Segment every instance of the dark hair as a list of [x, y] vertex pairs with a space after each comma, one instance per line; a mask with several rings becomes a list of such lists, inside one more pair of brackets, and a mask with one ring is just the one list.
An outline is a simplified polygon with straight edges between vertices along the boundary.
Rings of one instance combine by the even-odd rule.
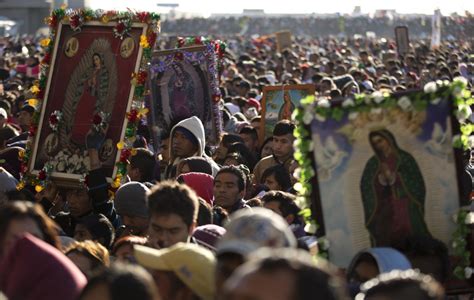
[[243, 127], [242, 128], [239, 133], [240, 134], [245, 134], [250, 135], [253, 140], [256, 141], [258, 140], [258, 134], [256, 129], [248, 125], [247, 125]]
[[116, 240], [113, 246], [111, 253], [113, 255], [115, 255], [117, 250], [124, 245], [146, 245], [148, 241], [149, 240], [145, 237], [129, 235], [119, 238], [121, 239]]
[[251, 207], [261, 207], [263, 206], [262, 202], [260, 198], [252, 198], [248, 200], [246, 200], [246, 204]]
[[401, 271], [397, 270], [389, 273], [382, 274], [362, 285], [361, 292], [357, 297], [357, 299], [377, 299], [382, 296], [384, 299], [397, 300], [401, 299], [420, 300], [440, 300], [444, 299], [444, 291], [441, 285], [432, 278], [431, 276], [422, 274], [413, 270]]
[[335, 268], [322, 261], [315, 264], [311, 256], [307, 251], [287, 248], [279, 249], [266, 249], [259, 251], [246, 263], [242, 266], [232, 275], [231, 280], [235, 277], [255, 273], [275, 274], [277, 272], [288, 272], [293, 280], [293, 290], [290, 299], [314, 299], [337, 300], [348, 299], [346, 294], [344, 281], [338, 276]]
[[180, 216], [185, 224], [189, 227], [197, 220], [197, 217], [199, 206], [198, 198], [195, 192], [186, 185], [178, 183], [174, 181], [164, 181], [154, 186], [148, 195], [148, 203], [150, 214], [164, 215], [173, 214]]
[[415, 235], [407, 238], [398, 248], [399, 251], [406, 255], [411, 262], [414, 268], [418, 268], [422, 273], [428, 274], [428, 271], [421, 267], [417, 266], [417, 258], [426, 257], [431, 260], [433, 255], [440, 261], [440, 269], [438, 274], [429, 274], [442, 283], [446, 282], [449, 276], [450, 264], [448, 249], [444, 243], [432, 237], [421, 235]]
[[282, 191], [287, 191], [292, 187], [290, 174], [289, 173], [287, 169], [282, 165], [276, 165], [265, 169], [261, 177], [261, 184], [264, 184], [266, 178], [272, 175], [276, 178], [275, 179], [280, 186]]
[[292, 194], [286, 192], [276, 191], [270, 191], [266, 193], [261, 199], [263, 203], [274, 202], [279, 202], [279, 208], [282, 213], [283, 217], [286, 217], [291, 214], [295, 215], [295, 220], [298, 220], [298, 215], [301, 209], [297, 205], [295, 201], [296, 200], [296, 196]]
[[[11, 221], [15, 220], [30, 219], [34, 221], [44, 236], [43, 240], [47, 243], [60, 250], [61, 246], [58, 235], [58, 227], [44, 212], [39, 204], [23, 201], [13, 201], [4, 204], [0, 209], [0, 245], [3, 245], [6, 233], [11, 222]], [[0, 251], [3, 251], [3, 247], [0, 247]], [[1, 252], [0, 255], [4, 255]]]
[[97, 273], [90, 279], [85, 287], [82, 291], [79, 299], [84, 299], [88, 293], [96, 287], [102, 284], [106, 286], [111, 299], [114, 300], [139, 299], [148, 300], [153, 300], [157, 298], [158, 292], [152, 277], [145, 269], [137, 265], [114, 263], [110, 268], [104, 269]]
[[190, 170], [190, 172], [196, 172], [205, 173], [211, 175], [212, 175], [212, 167], [210, 163], [203, 157], [189, 157], [184, 159], [179, 163], [183, 164], [187, 164]]
[[199, 197], [198, 199], [199, 201], [199, 206], [197, 220], [197, 226], [208, 225], [206, 224], [211, 224], [213, 223], [213, 219], [212, 208], [205, 200]]
[[224, 147], [228, 148], [232, 143], [239, 142], [243, 143], [244, 142], [242, 138], [238, 135], [236, 134], [226, 133], [222, 136], [221, 140], [221, 144], [222, 143]]
[[296, 128], [294, 123], [288, 120], [280, 120], [275, 126], [273, 130], [273, 136], [282, 136], [288, 134], [294, 135], [293, 134], [293, 132], [295, 129]]
[[237, 177], [238, 180], [237, 180], [239, 191], [243, 191], [245, 189], [246, 185], [246, 181], [245, 179], [246, 177], [243, 171], [239, 168], [235, 166], [223, 166], [217, 173], [214, 180], [215, 181], [220, 174], [224, 173], [228, 173], [233, 175]]
[[241, 164], [244, 164], [252, 171], [255, 166], [257, 162], [257, 160], [255, 156], [251, 150], [243, 143], [239, 142], [235, 142], [228, 146], [228, 153], [237, 153], [241, 156], [242, 160]]
[[109, 220], [102, 214], [93, 214], [80, 218], [77, 223], [84, 225], [91, 234], [94, 240], [96, 240], [108, 249], [111, 247], [115, 236], [115, 231], [113, 226]]
[[130, 167], [139, 169], [141, 176], [141, 181], [143, 182], [147, 181], [149, 182], [153, 181], [154, 177], [153, 177], [156, 161], [153, 152], [147, 149], [143, 148], [137, 148], [135, 155], [131, 156], [130, 161]]

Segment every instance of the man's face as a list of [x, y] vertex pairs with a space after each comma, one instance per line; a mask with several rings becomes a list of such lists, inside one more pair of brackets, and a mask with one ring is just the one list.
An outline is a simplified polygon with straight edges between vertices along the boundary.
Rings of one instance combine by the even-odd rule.
[[88, 194], [85, 189], [74, 189], [67, 192], [66, 198], [69, 208], [71, 215], [76, 218], [84, 215], [88, 212], [92, 210], [92, 208]]
[[169, 162], [169, 150], [170, 138], [161, 140], [160, 149], [161, 158], [163, 163], [168, 164]]
[[21, 110], [18, 114], [18, 121], [20, 126], [30, 126], [31, 122], [32, 115], [28, 112]]
[[167, 214], [158, 214], [154, 213], [151, 215], [150, 222], [148, 232], [150, 244], [152, 247], [157, 249], [169, 247], [180, 242], [188, 242], [191, 235], [194, 229], [195, 225], [188, 227], [182, 218], [178, 215], [173, 213]]
[[197, 147], [185, 136], [185, 134], [179, 131], [175, 131], [173, 137], [173, 142], [172, 144], [173, 150], [176, 156], [179, 157], [183, 158], [190, 157], [197, 151]]
[[81, 224], [77, 224], [74, 230], [74, 236], [73, 238], [77, 241], [93, 240], [93, 236], [92, 235], [89, 231], [85, 225]]
[[243, 140], [246, 147], [251, 151], [255, 151], [258, 141], [253, 139], [251, 135], [249, 134], [240, 134], [240, 136]]
[[218, 148], [216, 149], [215, 158], [218, 160], [224, 160], [227, 154], [228, 150], [228, 148], [223, 145], [225, 144], [221, 141], [219, 144]]
[[234, 300], [242, 299], [263, 300], [287, 300], [294, 299], [295, 280], [291, 273], [283, 270], [281, 270], [274, 272], [264, 272], [255, 271], [235, 280], [231, 280], [226, 283], [224, 290], [225, 299]]
[[272, 175], [267, 176], [264, 181], [264, 185], [270, 190], [281, 190], [281, 186], [280, 186], [275, 178], [274, 174], [270, 174]]
[[238, 181], [238, 177], [231, 173], [224, 172], [217, 175], [214, 181], [214, 186], [213, 191], [215, 199], [215, 203], [220, 206], [224, 208], [229, 208], [233, 206], [236, 202], [243, 198], [245, 192], [245, 188], [243, 191], [239, 191]]
[[147, 230], [149, 226], [149, 220], [150, 219], [137, 216], [123, 215], [121, 215], [122, 221], [129, 233], [130, 234], [135, 235], [142, 236], [146, 235]]
[[272, 146], [273, 150], [273, 153], [278, 159], [287, 157], [293, 153], [293, 144], [294, 138], [292, 134], [285, 134], [287, 135], [277, 136], [273, 136], [273, 142]]
[[283, 215], [280, 209], [280, 203], [276, 201], [267, 201], [269, 202], [265, 202], [263, 206], [268, 209], [271, 210], [279, 215], [283, 217]]

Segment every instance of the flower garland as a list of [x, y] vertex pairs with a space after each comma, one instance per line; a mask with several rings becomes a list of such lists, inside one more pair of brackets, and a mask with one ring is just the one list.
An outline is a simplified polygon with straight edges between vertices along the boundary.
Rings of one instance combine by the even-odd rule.
[[[404, 96], [397, 99], [388, 93], [377, 91], [370, 95], [360, 94], [353, 99], [345, 99], [340, 106], [332, 106], [328, 100], [324, 99], [318, 101], [312, 96], [302, 99], [300, 107], [296, 108], [292, 116], [297, 125], [294, 134], [296, 139], [294, 144], [295, 150], [294, 156], [300, 167], [294, 172], [298, 180], [294, 187], [298, 194], [297, 201], [302, 209], [302, 214], [310, 229], [316, 229], [317, 225], [312, 215], [311, 208], [311, 195], [313, 187], [311, 181], [316, 174], [311, 157], [313, 157], [314, 146], [312, 141], [310, 125], [314, 119], [322, 122], [328, 119], [341, 120], [346, 113], [350, 119], [355, 117], [362, 112], [374, 112], [378, 110], [397, 107], [405, 111], [413, 110], [418, 111], [424, 111], [429, 103], [436, 105], [443, 99], [452, 99], [454, 106], [453, 113], [460, 125], [460, 134], [453, 136], [453, 146], [466, 150], [474, 147], [474, 125], [468, 121], [472, 113], [470, 106], [474, 104], [474, 99], [467, 87], [467, 81], [463, 78], [457, 77], [452, 82], [442, 81], [431, 82], [425, 85], [422, 93], [416, 93], [410, 98]], [[457, 277], [461, 279], [469, 278], [474, 272], [471, 266], [471, 260], [470, 253], [466, 248], [467, 243], [466, 239], [469, 232], [468, 224], [474, 223], [471, 213], [461, 208], [456, 217], [457, 228], [453, 236], [452, 244], [456, 255], [460, 260], [454, 272]]]
[[[20, 169], [20, 179], [17, 189], [21, 190], [27, 185], [35, 186], [35, 190], [40, 191], [45, 187], [54, 168], [50, 163], [46, 163], [44, 167], [36, 176], [28, 172], [28, 166], [32, 151], [32, 146], [37, 132], [40, 115], [39, 109], [42, 105], [48, 76], [51, 71], [50, 66], [57, 31], [62, 21], [67, 22], [73, 31], [80, 31], [85, 23], [91, 21], [99, 21], [105, 24], [117, 22], [113, 30], [115, 37], [122, 39], [127, 36], [133, 23], [145, 23], [149, 26], [145, 35], [140, 36], [140, 45], [144, 51], [140, 66], [140, 78], [147, 78], [148, 64], [151, 58], [151, 54], [160, 30], [160, 15], [156, 13], [127, 11], [122, 12], [86, 9], [75, 10], [60, 8], [52, 11], [51, 15], [45, 19], [45, 23], [49, 26], [50, 36], [39, 43], [44, 50], [44, 55], [40, 65], [40, 79], [32, 84], [30, 91], [36, 98], [30, 100], [35, 102], [35, 111], [29, 133], [29, 137], [24, 151], [19, 151]], [[134, 85], [134, 96], [132, 109], [144, 107], [145, 80], [138, 80]], [[50, 115], [49, 124], [53, 131], [57, 130], [62, 120], [62, 112], [56, 111]], [[96, 130], [106, 127], [108, 116], [100, 112], [93, 117]], [[137, 122], [127, 123], [127, 130], [136, 132]], [[81, 170], [88, 165], [86, 158], [78, 155], [78, 161], [82, 159]], [[123, 143], [125, 148], [129, 149], [131, 145], [130, 139], [127, 135]], [[117, 175], [124, 177], [126, 167], [117, 171]], [[85, 174], [82, 181], [87, 185], [87, 178]]]

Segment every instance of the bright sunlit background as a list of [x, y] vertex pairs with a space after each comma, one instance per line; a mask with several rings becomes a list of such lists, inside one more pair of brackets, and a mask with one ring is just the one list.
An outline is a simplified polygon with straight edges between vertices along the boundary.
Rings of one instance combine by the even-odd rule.
[[462, 15], [467, 11], [474, 12], [474, 1], [470, 0], [418, 0], [378, 1], [372, 0], [316, 1], [300, 0], [282, 1], [260, 0], [241, 0], [237, 1], [221, 0], [180, 0], [172, 1], [136, 0], [86, 0], [86, 4], [92, 8], [113, 9], [122, 10], [127, 8], [165, 13], [169, 12], [169, 8], [156, 6], [158, 3], [163, 4], [179, 4], [175, 11], [196, 14], [206, 17], [214, 13], [242, 13], [243, 9], [263, 9], [267, 13], [314, 13], [318, 14], [335, 13], [351, 13], [355, 6], [361, 6], [362, 13], [372, 13], [378, 9], [394, 9], [399, 13], [411, 13], [432, 14], [435, 9], [439, 8], [444, 16], [456, 12]]

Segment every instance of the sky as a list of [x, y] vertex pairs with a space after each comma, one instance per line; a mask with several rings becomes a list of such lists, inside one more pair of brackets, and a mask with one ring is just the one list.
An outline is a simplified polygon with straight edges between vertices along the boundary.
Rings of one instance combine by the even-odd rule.
[[168, 12], [169, 8], [158, 7], [156, 3], [179, 3], [177, 11], [194, 13], [208, 16], [212, 13], [241, 13], [243, 9], [264, 9], [266, 13], [333, 13], [337, 12], [342, 13], [351, 13], [356, 5], [361, 6], [363, 13], [370, 13], [377, 9], [395, 9], [401, 13], [416, 13], [431, 14], [435, 9], [439, 8], [444, 16], [456, 12], [463, 15], [466, 10], [474, 14], [474, 1], [470, 0], [408, 0], [386, 1], [364, 0], [344, 0], [334, 1], [322, 0], [318, 1], [304, 0], [293, 0], [289, 1], [273, 0], [198, 0], [174, 0], [166, 1], [144, 0], [85, 0], [91, 8], [113, 9], [122, 10], [127, 8], [164, 13]]

